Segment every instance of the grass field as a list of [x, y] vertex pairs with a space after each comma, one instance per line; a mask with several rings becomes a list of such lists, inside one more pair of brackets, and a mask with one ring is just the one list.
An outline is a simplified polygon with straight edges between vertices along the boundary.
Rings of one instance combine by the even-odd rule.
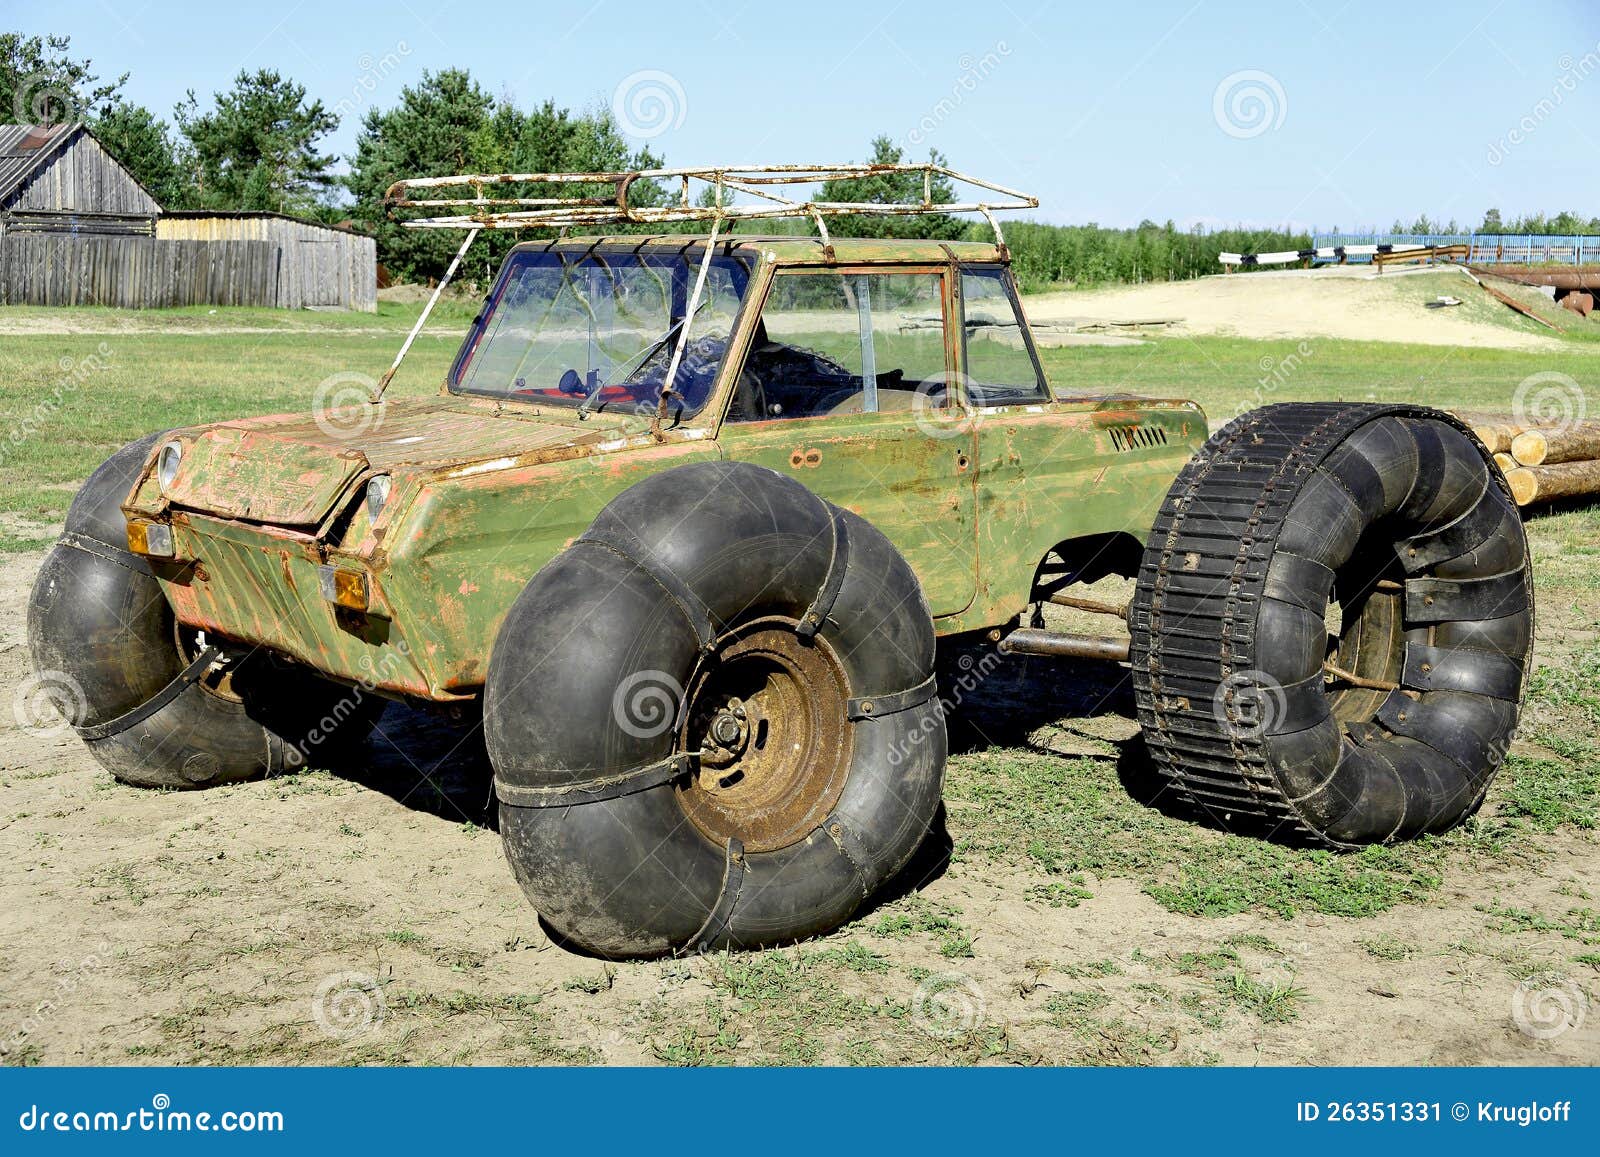
[[[7, 333], [0, 345], [0, 551], [35, 547], [48, 542], [74, 488], [110, 451], [151, 430], [246, 415], [309, 409], [317, 384], [335, 373], [382, 374], [420, 306], [385, 304], [376, 315], [291, 313], [263, 310], [178, 310], [152, 314], [90, 309], [65, 312], [22, 308], [6, 310]], [[1519, 383], [1535, 370], [1558, 370], [1583, 383], [1600, 381], [1600, 344], [1571, 337], [1557, 354], [1324, 339], [1265, 341], [1213, 336], [1158, 338], [1143, 346], [1054, 348], [1041, 352], [1052, 383], [1060, 391], [1122, 391], [1194, 398], [1214, 420], [1273, 401], [1325, 399], [1422, 401], [1445, 406], [1508, 410]], [[437, 391], [472, 307], [448, 301], [435, 313], [391, 388], [396, 397]], [[29, 332], [29, 326], [61, 328], [63, 321], [87, 333]]]
[[[111, 784], [69, 739], [0, 767], [0, 850], [16, 869], [0, 897], [0, 956], [20, 1010], [48, 989], [51, 955], [19, 946], [48, 939], [58, 920], [76, 936], [115, 927], [115, 977], [5, 1056], [7, 1062], [248, 1062], [1065, 1063], [1580, 1060], [1594, 1035], [1531, 1043], [1506, 1030], [1508, 997], [1526, 982], [1596, 1000], [1600, 960], [1600, 507], [1575, 505], [1530, 518], [1539, 602], [1538, 661], [1522, 733], [1482, 813], [1446, 837], [1348, 855], [1291, 849], [1218, 832], [1142, 801], [1143, 756], [1126, 689], [1016, 663], [989, 680], [956, 721], [948, 782], [950, 864], [924, 889], [905, 892], [823, 942], [778, 951], [660, 964], [608, 966], [548, 949], [504, 873], [476, 783], [454, 786], [420, 751], [379, 753], [368, 771], [244, 785], [179, 799]], [[381, 373], [416, 307], [386, 307], [376, 317], [189, 311], [157, 318], [79, 311], [69, 321], [94, 333], [22, 332], [61, 324], [61, 313], [15, 310], [0, 346], [0, 415], [24, 435], [0, 443], [0, 547], [15, 554], [47, 545], [76, 485], [111, 450], [149, 429], [308, 406], [316, 383], [337, 372]], [[1400, 399], [1502, 411], [1530, 373], [1554, 369], [1585, 385], [1600, 381], [1600, 346], [1575, 338], [1550, 354], [1381, 343], [1171, 337], [1142, 346], [1053, 348], [1044, 355], [1056, 387], [1182, 395], [1200, 400], [1214, 420], [1271, 400]], [[387, 1020], [368, 1035], [334, 1038], [313, 1025], [308, 1000], [319, 976], [354, 966], [378, 979]], [[465, 311], [453, 305], [416, 347], [395, 393], [431, 393], [453, 354]], [[7, 617], [6, 675], [21, 678], [19, 608]]]

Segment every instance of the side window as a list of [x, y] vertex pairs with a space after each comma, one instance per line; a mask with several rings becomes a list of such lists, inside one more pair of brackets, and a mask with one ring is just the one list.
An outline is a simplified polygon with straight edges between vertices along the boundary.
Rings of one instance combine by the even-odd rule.
[[1038, 372], [1026, 342], [1017, 306], [1009, 291], [1004, 272], [998, 268], [977, 268], [962, 270], [962, 302], [964, 317], [965, 367], [971, 404], [981, 407], [1048, 401], [1050, 396]]
[[849, 273], [797, 271], [779, 273], [774, 279], [728, 413], [728, 421], [756, 421], [866, 412], [911, 411], [915, 392], [927, 382], [942, 398], [946, 376], [943, 276], [936, 273]]

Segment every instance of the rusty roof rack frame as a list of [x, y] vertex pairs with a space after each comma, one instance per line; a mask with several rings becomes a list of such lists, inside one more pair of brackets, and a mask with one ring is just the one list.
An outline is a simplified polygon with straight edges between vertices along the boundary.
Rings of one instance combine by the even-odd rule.
[[[717, 235], [728, 222], [808, 217], [816, 225], [827, 261], [835, 258], [825, 220], [831, 217], [908, 216], [961, 213], [981, 213], [993, 231], [996, 245], [1004, 254], [1006, 246], [995, 212], [1038, 208], [1038, 198], [931, 162], [923, 163], [812, 165], [742, 165], [586, 173], [523, 173], [437, 176], [396, 181], [386, 192], [384, 203], [388, 215], [410, 229], [465, 229], [466, 236], [392, 364], [379, 381], [372, 400], [377, 404], [478, 234], [484, 229], [569, 228], [629, 224], [663, 224], [706, 221], [711, 228], [685, 315], [690, 320], [697, 312]], [[847, 202], [798, 199], [780, 190], [793, 186], [907, 173], [922, 177], [922, 198], [903, 202]], [[659, 441], [690, 327], [681, 324], [650, 431]], [[609, 195], [577, 191], [571, 196], [495, 195], [502, 187], [520, 185], [612, 186]], [[630, 189], [641, 180], [677, 185], [676, 197], [659, 206], [630, 203]], [[933, 183], [938, 176], [976, 191], [975, 200], [934, 202]], [[738, 193], [755, 199], [748, 203], [730, 203]], [[697, 203], [709, 189], [711, 204]], [[451, 190], [472, 192], [470, 196], [448, 195]], [[421, 217], [400, 215], [421, 210]], [[425, 195], [437, 189], [447, 195]], [[442, 215], [432, 210], [458, 210]]]
[[[745, 165], [656, 169], [623, 172], [462, 175], [397, 180], [386, 192], [385, 206], [405, 227], [449, 229], [517, 229], [533, 227], [569, 228], [626, 224], [660, 224], [705, 221], [717, 226], [730, 222], [784, 218], [811, 218], [827, 246], [826, 218], [849, 216], [906, 216], [959, 213], [981, 213], [994, 230], [998, 246], [1005, 242], [994, 212], [1038, 208], [1038, 198], [934, 163], [852, 164], [832, 165]], [[780, 190], [790, 186], [867, 178], [887, 174], [916, 174], [922, 178], [922, 198], [903, 202], [847, 202], [800, 199]], [[534, 197], [496, 194], [504, 185], [612, 185], [610, 194]], [[660, 206], [631, 204], [629, 192], [640, 179], [676, 186], [676, 195]], [[972, 199], [937, 203], [932, 196], [935, 177], [942, 177], [975, 191]], [[401, 218], [397, 211], [455, 209], [457, 213]], [[436, 190], [472, 190], [471, 196], [414, 196]], [[744, 194], [755, 199], [753, 203], [729, 204], [731, 194]], [[712, 205], [696, 203], [706, 189], [714, 192]]]

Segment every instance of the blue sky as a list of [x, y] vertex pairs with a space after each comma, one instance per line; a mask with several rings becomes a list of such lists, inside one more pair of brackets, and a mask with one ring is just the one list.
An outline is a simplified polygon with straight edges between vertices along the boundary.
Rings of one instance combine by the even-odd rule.
[[760, 0], [484, 4], [393, 0], [380, 4], [181, 5], [160, 0], [10, 1], [1, 23], [30, 32], [66, 32], [103, 74], [132, 73], [126, 93], [165, 117], [189, 87], [206, 98], [242, 68], [277, 67], [331, 106], [349, 112], [331, 147], [347, 153], [365, 107], [389, 104], [426, 69], [465, 65], [489, 90], [528, 105], [549, 97], [566, 106], [614, 105], [637, 139], [676, 164], [860, 160], [872, 135], [886, 132], [920, 157], [935, 146], [956, 166], [1039, 195], [1043, 220], [1127, 225], [1146, 218], [1218, 224], [1378, 227], [1421, 212], [1474, 225], [1491, 204], [1507, 215], [1567, 208], [1600, 214], [1600, 6], [1578, 0], [1464, 0], [1450, 5], [1292, 0], [1270, 3], [1041, 4], [1034, 0], [767, 3]]

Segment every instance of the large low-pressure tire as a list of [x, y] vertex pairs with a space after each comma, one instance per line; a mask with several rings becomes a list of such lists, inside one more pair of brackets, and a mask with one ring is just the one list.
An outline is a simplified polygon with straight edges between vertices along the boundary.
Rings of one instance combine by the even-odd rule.
[[1131, 614], [1132, 664], [1139, 719], [1156, 768], [1180, 799], [1226, 824], [1337, 848], [1405, 839], [1446, 830], [1476, 810], [1512, 739], [1531, 646], [1533, 605], [1528, 549], [1518, 512], [1488, 454], [1463, 424], [1422, 406], [1278, 404], [1245, 415], [1218, 432], [1180, 474], [1161, 509], [1143, 557]]
[[908, 861], [936, 820], [946, 753], [944, 723], [933, 680], [935, 644], [930, 614], [914, 573], [882, 533], [782, 474], [744, 464], [719, 462], [675, 468], [640, 482], [609, 503], [586, 533], [533, 577], [502, 623], [486, 679], [484, 717], [506, 855], [527, 896], [554, 932], [578, 947], [613, 959], [767, 945], [818, 935], [837, 927]]
[[68, 509], [63, 537], [49, 552], [34, 583], [28, 609], [28, 635], [37, 691], [66, 715], [99, 763], [120, 780], [134, 786], [181, 789], [206, 787], [287, 771], [342, 752], [364, 737], [383, 705], [370, 692], [341, 688], [306, 671], [282, 666], [264, 655], [239, 647], [219, 669], [199, 661], [205, 652], [194, 633], [181, 629], [148, 563], [127, 551], [121, 508], [159, 435], [151, 435], [123, 448], [93, 473]]

